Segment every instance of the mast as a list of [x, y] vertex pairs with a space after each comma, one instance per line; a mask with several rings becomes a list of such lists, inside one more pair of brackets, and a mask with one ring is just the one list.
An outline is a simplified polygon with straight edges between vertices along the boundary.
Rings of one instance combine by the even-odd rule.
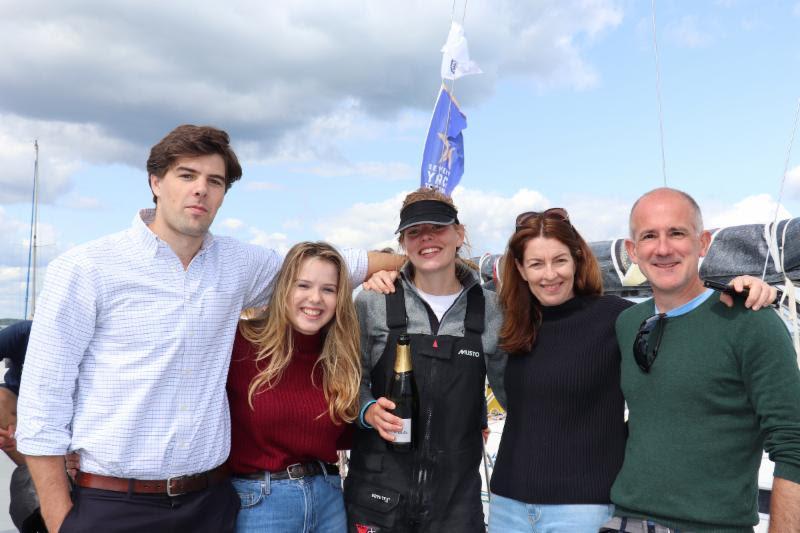
[[[29, 319], [32, 318], [35, 312], [36, 288], [36, 263], [37, 259], [36, 255], [38, 226], [38, 190], [39, 168], [39, 151], [38, 140], [34, 140], [35, 156], [31, 217], [31, 222], [28, 265], [26, 281], [25, 309], [24, 316]], [[30, 299], [30, 315], [28, 312], [28, 305]]]

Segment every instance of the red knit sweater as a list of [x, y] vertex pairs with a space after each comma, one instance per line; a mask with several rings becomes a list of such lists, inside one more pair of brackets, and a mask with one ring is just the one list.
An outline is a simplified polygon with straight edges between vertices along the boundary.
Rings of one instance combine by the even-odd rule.
[[264, 389], [253, 397], [253, 410], [248, 403], [248, 387], [257, 370], [255, 362], [256, 347], [236, 332], [227, 386], [232, 425], [231, 453], [228, 461], [232, 472], [241, 474], [262, 471], [277, 472], [292, 464], [320, 460], [331, 463], [337, 462], [336, 450], [346, 446], [350, 432], [348, 424], [333, 425], [322, 388], [322, 368], [318, 365], [314, 370], [314, 384], [312, 385], [312, 370], [322, 347], [321, 335], [309, 336], [294, 332], [295, 352], [278, 385], [271, 389]]

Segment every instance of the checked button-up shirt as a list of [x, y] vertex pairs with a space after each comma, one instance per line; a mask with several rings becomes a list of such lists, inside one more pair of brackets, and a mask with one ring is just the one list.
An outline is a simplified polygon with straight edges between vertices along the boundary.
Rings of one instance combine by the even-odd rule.
[[[80, 452], [81, 470], [109, 476], [155, 480], [213, 469], [227, 458], [230, 445], [230, 419], [225, 387], [231, 351], [240, 311], [245, 308], [265, 305], [283, 258], [276, 251], [209, 234], [186, 270], [174, 252], [146, 226], [154, 218], [154, 209], [140, 211], [130, 229], [75, 247], [50, 263], [31, 332], [18, 405], [18, 450], [28, 455], [62, 455], [68, 451]], [[344, 252], [354, 284], [361, 283], [366, 273], [367, 257], [364, 251]]]

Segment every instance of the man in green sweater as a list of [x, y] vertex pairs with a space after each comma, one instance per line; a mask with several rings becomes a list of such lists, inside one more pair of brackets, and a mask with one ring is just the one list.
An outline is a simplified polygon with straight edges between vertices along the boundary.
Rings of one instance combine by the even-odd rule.
[[622, 387], [629, 409], [629, 429], [624, 464], [610, 492], [617, 516], [600, 531], [662, 531], [729, 532], [750, 531], [757, 522], [757, 478], [763, 448], [775, 463], [770, 526], [770, 532], [800, 532], [800, 375], [789, 335], [779, 317], [772, 310], [748, 311], [743, 305], [726, 306], [705, 289], [698, 273], [699, 260], [710, 246], [710, 234], [703, 230], [701, 214], [696, 202], [684, 192], [664, 188], [648, 192], [635, 203], [630, 216], [631, 239], [626, 242], [627, 251], [651, 284], [654, 297], [621, 313], [616, 325], [622, 360]]

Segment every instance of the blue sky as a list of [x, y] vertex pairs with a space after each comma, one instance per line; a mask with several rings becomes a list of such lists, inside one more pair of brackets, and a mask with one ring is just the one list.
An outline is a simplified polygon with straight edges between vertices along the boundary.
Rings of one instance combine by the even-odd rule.
[[[337, 1], [212, 2], [28, 2], [24, 5], [0, 0], [0, 160], [4, 169], [0, 183], [0, 317], [22, 315], [34, 138], [41, 144], [41, 266], [71, 246], [128, 226], [137, 209], [151, 204], [144, 166], [150, 147], [178, 123], [211, 123], [228, 131], [244, 165], [244, 177], [231, 190], [211, 230], [283, 250], [301, 239], [328, 239], [339, 245], [371, 248], [391, 245], [401, 197], [418, 185], [421, 151], [439, 83], [439, 50], [449, 30], [452, 2]], [[642, 193], [662, 184], [650, 1], [574, 0], [529, 2], [470, 0], [464, 23], [472, 57], [486, 73], [457, 80], [454, 92], [467, 116], [465, 176], [454, 195], [475, 252], [501, 252], [517, 211], [566, 206], [579, 230], [592, 241], [624, 236], [628, 206]], [[667, 183], [696, 195], [710, 226], [763, 222], [773, 217], [800, 91], [800, 1], [656, 1], [656, 26], [661, 66]], [[780, 215], [800, 215], [800, 148], [794, 147]], [[457, 17], [465, 4], [456, 0]]]

